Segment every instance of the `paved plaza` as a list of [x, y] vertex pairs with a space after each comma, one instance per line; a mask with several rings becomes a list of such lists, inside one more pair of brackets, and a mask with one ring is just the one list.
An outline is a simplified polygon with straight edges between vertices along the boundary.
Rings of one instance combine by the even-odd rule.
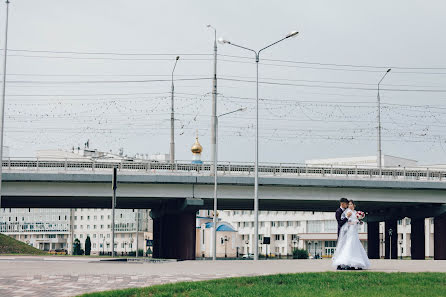
[[[245, 260], [227, 261], [192, 261], [149, 263], [105, 262], [97, 258], [51, 257], [24, 257], [2, 256], [0, 260], [0, 296], [74, 296], [82, 293], [133, 287], [142, 287], [151, 285], [185, 281], [196, 281], [241, 276], [248, 276], [284, 273], [313, 272], [333, 271], [330, 260], [262, 260], [257, 262]], [[427, 260], [423, 261], [399, 260], [372, 260], [372, 271], [395, 272], [446, 272], [446, 261], [439, 261]]]

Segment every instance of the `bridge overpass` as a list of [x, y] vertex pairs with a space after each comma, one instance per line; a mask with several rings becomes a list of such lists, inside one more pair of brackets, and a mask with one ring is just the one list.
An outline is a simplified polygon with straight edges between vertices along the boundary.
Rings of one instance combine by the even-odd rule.
[[[151, 209], [154, 222], [155, 255], [188, 259], [193, 258], [195, 242], [195, 212], [199, 209], [213, 209], [213, 178], [210, 164], [177, 163], [173, 165], [155, 162], [99, 162], [79, 160], [12, 160], [3, 161], [2, 207], [111, 208], [111, 167], [119, 167], [117, 198], [117, 208], [142, 208]], [[446, 259], [446, 170], [423, 168], [387, 168], [380, 170], [376, 168], [358, 167], [309, 166], [296, 164], [262, 164], [259, 169], [259, 209], [264, 210], [300, 210], [333, 211], [337, 208], [339, 197], [345, 197], [357, 201], [358, 207], [368, 213], [369, 253], [370, 258], [379, 257], [379, 221], [385, 221], [386, 229], [397, 229], [397, 220], [404, 217], [412, 217], [412, 255], [416, 258], [424, 257], [424, 217], [435, 217], [435, 259]], [[239, 164], [223, 163], [218, 165], [218, 209], [253, 209], [253, 164]], [[168, 249], [179, 239], [187, 244], [184, 250]], [[397, 237], [392, 236], [392, 256], [396, 257]], [[386, 238], [386, 255], [390, 254], [390, 238]]]

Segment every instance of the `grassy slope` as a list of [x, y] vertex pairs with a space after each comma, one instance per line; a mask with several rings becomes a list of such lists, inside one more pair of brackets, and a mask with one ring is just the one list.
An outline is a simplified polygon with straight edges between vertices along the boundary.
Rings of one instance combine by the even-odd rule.
[[0, 254], [16, 254], [37, 255], [47, 255], [47, 253], [12, 238], [6, 235], [0, 233]]
[[369, 297], [384, 296], [446, 296], [446, 273], [392, 273], [370, 272], [326, 272], [320, 273], [287, 274], [255, 277], [232, 278], [199, 282], [187, 282], [155, 286], [137, 289], [129, 289], [88, 294], [81, 296], [98, 297], [154, 296], [185, 296], [189, 297], [202, 296], [229, 296], [233, 297], [288, 296], [365, 296]]

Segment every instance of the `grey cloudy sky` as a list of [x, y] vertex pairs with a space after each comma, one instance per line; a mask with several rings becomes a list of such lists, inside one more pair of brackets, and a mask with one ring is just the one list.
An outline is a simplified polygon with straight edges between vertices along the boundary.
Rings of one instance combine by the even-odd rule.
[[[417, 159], [424, 163], [445, 163], [446, 151], [446, 64], [445, 53], [446, 1], [170, 1], [60, 1], [12, 0], [10, 6], [8, 75], [5, 129], [5, 145], [11, 146], [11, 156], [34, 156], [37, 149], [68, 149], [83, 144], [88, 138], [95, 149], [116, 151], [122, 146], [126, 153], [167, 153], [169, 149], [170, 74], [176, 54], [181, 56], [176, 71], [176, 126], [177, 160], [191, 160], [190, 149], [197, 129], [204, 149], [203, 160], [210, 157], [210, 119], [213, 34], [205, 25], [209, 23], [217, 28], [219, 35], [247, 47], [260, 48], [279, 39], [291, 30], [298, 30], [301, 34], [265, 51], [260, 65], [261, 129], [260, 158], [261, 162], [299, 162], [311, 158], [371, 155], [376, 154], [376, 85], [388, 66], [394, 68], [382, 85], [383, 153]], [[246, 106], [248, 111], [220, 119], [220, 159], [231, 161], [253, 161], [255, 101], [255, 65], [251, 54], [226, 45], [219, 45], [219, 113]], [[3, 33], [5, 6], [2, 2], [1, 28]]]

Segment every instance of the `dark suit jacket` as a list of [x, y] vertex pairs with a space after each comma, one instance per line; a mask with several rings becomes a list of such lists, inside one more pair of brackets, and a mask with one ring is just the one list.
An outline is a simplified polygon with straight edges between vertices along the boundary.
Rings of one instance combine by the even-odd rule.
[[338, 227], [337, 234], [339, 238], [339, 233], [341, 228], [348, 220], [348, 218], [341, 219], [341, 216], [344, 211], [339, 207], [336, 211], [336, 218], [338, 225]]

